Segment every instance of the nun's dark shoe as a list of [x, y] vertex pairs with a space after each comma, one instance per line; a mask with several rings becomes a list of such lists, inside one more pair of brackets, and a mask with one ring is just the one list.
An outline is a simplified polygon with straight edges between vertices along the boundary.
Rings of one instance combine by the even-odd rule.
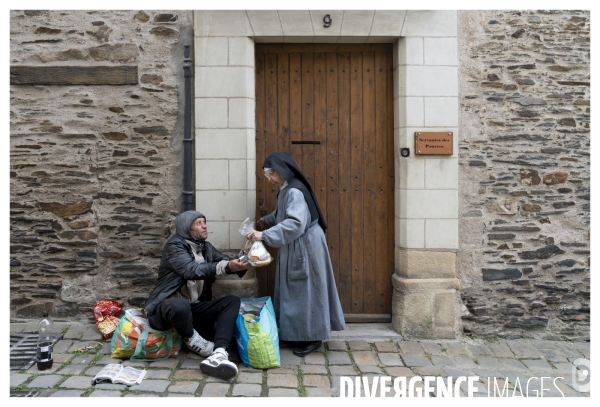
[[322, 343], [322, 341], [318, 340], [320, 341], [303, 342], [299, 342], [297, 346], [293, 349], [293, 354], [299, 357], [302, 357], [307, 355], [310, 353], [319, 349]]

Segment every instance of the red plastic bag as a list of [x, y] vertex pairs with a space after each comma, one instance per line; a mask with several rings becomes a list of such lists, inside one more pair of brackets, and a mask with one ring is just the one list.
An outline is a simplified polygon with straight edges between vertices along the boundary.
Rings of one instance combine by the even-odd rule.
[[120, 315], [122, 311], [122, 302], [111, 300], [102, 300], [97, 302], [94, 308], [95, 323], [105, 339], [108, 339], [112, 337], [119, 322]]

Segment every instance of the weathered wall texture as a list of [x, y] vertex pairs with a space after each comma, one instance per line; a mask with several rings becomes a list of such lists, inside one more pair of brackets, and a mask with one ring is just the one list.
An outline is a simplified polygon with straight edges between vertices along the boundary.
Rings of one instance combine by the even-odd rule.
[[459, 13], [460, 159], [460, 245], [457, 267], [462, 286], [464, 332], [483, 337], [590, 338], [590, 11], [466, 11]]
[[[11, 139], [10, 186], [11, 211], [10, 216], [11, 249], [10, 290], [11, 317], [39, 317], [44, 308], [58, 318], [93, 317], [92, 308], [97, 300], [109, 298], [136, 305], [147, 296], [153, 284], [163, 244], [174, 228], [173, 219], [181, 208], [183, 108], [183, 45], [192, 45], [192, 11], [67, 11], [11, 11], [10, 67], [27, 67], [39, 77], [36, 67], [64, 67], [66, 83], [84, 83], [79, 85], [19, 85], [11, 71], [10, 104]], [[137, 74], [132, 85], [85, 85], [91, 79], [76, 69], [102, 67], [133, 67]], [[109, 82], [109, 75], [94, 74], [96, 82]]]

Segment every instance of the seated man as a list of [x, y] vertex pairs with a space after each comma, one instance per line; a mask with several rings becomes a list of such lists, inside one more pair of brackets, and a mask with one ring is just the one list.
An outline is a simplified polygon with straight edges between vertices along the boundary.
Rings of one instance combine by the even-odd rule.
[[237, 374], [237, 366], [228, 359], [227, 349], [232, 338], [240, 305], [240, 299], [232, 295], [213, 301], [211, 286], [217, 275], [237, 273], [240, 278], [245, 274], [245, 268], [248, 263], [237, 259], [232, 259], [216, 250], [206, 239], [208, 235], [205, 216], [197, 211], [186, 211], [176, 217], [176, 234], [169, 238], [165, 245], [155, 286], [148, 298], [143, 304], [151, 327], [159, 331], [169, 330], [172, 326], [184, 338], [184, 342], [189, 349], [207, 358], [199, 364], [203, 372], [224, 380], [229, 380]]

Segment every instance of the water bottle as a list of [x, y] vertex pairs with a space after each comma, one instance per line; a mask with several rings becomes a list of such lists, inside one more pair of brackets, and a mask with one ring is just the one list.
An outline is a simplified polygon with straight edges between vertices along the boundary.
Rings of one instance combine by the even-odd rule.
[[39, 370], [43, 370], [51, 368], [53, 363], [53, 343], [52, 336], [53, 322], [49, 317], [47, 312], [43, 312], [43, 316], [38, 325], [38, 333], [39, 333], [37, 345], [37, 366]]

